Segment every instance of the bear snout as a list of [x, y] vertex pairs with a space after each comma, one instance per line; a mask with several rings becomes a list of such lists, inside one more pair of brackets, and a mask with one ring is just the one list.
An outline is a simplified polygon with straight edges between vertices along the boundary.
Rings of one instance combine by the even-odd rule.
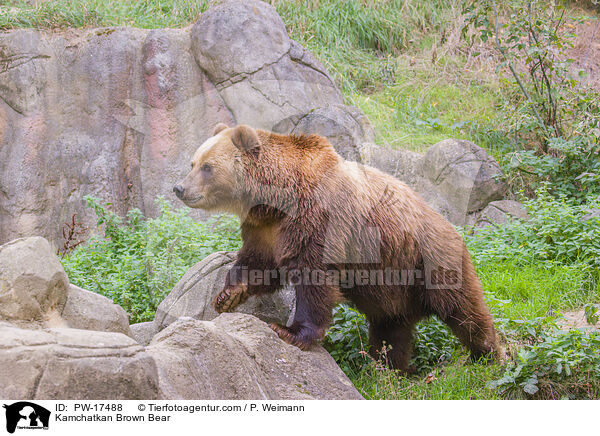
[[173, 187], [173, 191], [175, 194], [179, 199], [183, 199], [184, 193], [184, 187], [179, 184], [178, 184]]

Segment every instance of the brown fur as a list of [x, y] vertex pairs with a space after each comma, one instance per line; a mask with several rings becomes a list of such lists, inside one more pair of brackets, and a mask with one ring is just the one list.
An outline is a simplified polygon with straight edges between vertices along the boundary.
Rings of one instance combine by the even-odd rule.
[[[372, 352], [376, 357], [385, 343], [392, 346], [386, 357], [394, 368], [408, 369], [413, 329], [417, 322], [427, 316], [436, 315], [447, 324], [476, 357], [498, 351], [498, 346], [491, 316], [484, 302], [482, 290], [462, 238], [443, 217], [431, 209], [419, 195], [398, 180], [373, 168], [344, 161], [326, 139], [316, 135], [304, 136], [280, 135], [243, 126], [232, 128], [217, 126], [208, 146], [201, 147], [194, 157], [194, 168], [181, 185], [187, 194], [182, 198], [189, 206], [231, 211], [241, 216], [243, 245], [234, 266], [228, 274], [223, 292], [215, 298], [215, 308], [220, 311], [230, 310], [248, 296], [273, 292], [281, 287], [279, 279], [284, 272], [298, 268], [311, 271], [384, 270], [418, 270], [426, 277], [437, 271], [447, 271], [448, 283], [435, 286], [418, 282], [391, 285], [384, 283], [359, 284], [349, 288], [323, 283], [301, 283], [296, 286], [296, 311], [291, 327], [272, 326], [283, 340], [304, 349], [323, 336], [331, 321], [331, 309], [343, 298], [351, 301], [369, 318]], [[258, 285], [245, 284], [242, 269], [275, 270], [272, 282]], [[207, 161], [216, 166], [209, 176], [194, 174]], [[200, 202], [186, 201], [197, 197], [201, 191], [205, 195]]]

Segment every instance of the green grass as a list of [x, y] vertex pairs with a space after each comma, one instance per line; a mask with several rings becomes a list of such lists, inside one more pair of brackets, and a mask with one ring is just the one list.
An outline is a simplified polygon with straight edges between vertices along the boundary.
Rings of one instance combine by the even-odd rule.
[[451, 363], [437, 368], [425, 376], [413, 377], [404, 377], [393, 371], [383, 369], [373, 364], [352, 380], [359, 392], [367, 399], [414, 400], [434, 400], [473, 399], [477, 400], [494, 399], [501, 399], [497, 390], [487, 387], [487, 382], [499, 377], [502, 372], [502, 366], [497, 364], [467, 363], [465, 355], [460, 355]]
[[[558, 320], [561, 312], [579, 308], [589, 302], [600, 303], [600, 285], [593, 270], [585, 265], [557, 265], [548, 267], [533, 265], [521, 265], [509, 261], [497, 263], [489, 263], [477, 268], [490, 307], [497, 321], [503, 323], [509, 320], [526, 320], [539, 319], [541, 324]], [[348, 375], [362, 395], [369, 399], [435, 399], [440, 400], [463, 399], [500, 399], [505, 398], [500, 391], [489, 386], [488, 382], [499, 379], [502, 375], [509, 360], [490, 364], [469, 362], [466, 348], [460, 346], [453, 354], [450, 362], [439, 364], [430, 372], [407, 377], [371, 362], [363, 371], [349, 370]], [[564, 384], [564, 396], [582, 387], [575, 381], [572, 386]], [[515, 352], [521, 345], [508, 337], [510, 353]], [[527, 398], [524, 394], [512, 391], [510, 398]]]
[[499, 85], [491, 80], [483, 83], [472, 77], [455, 75], [455, 66], [449, 71], [444, 72], [442, 67], [434, 66], [400, 64], [404, 57], [398, 63], [395, 82], [372, 94], [353, 92], [348, 97], [349, 101], [362, 109], [372, 122], [377, 133], [376, 143], [389, 144], [396, 148], [410, 149], [416, 151], [425, 151], [429, 146], [449, 137], [474, 140], [473, 128], [482, 125], [491, 124], [500, 115], [497, 105]]
[[573, 310], [591, 302], [600, 302], [600, 283], [595, 279], [593, 271], [586, 264], [560, 265], [546, 267], [534, 264], [517, 266], [513, 261], [487, 264], [478, 268], [478, 274], [485, 291], [499, 300], [507, 301], [503, 304], [496, 303], [496, 308], [503, 317], [513, 319], [527, 319], [551, 316], [561, 311]]
[[200, 13], [216, 2], [208, 0], [189, 1], [183, 0], [172, 0], [168, 1], [156, 0], [137, 1], [133, 0], [118, 1], [112, 0], [53, 0], [33, 5], [24, 1], [7, 1], [1, 2], [0, 29], [26, 28], [56, 29], [69, 27], [73, 28], [103, 26], [127, 26], [145, 28], [182, 27], [194, 21]]

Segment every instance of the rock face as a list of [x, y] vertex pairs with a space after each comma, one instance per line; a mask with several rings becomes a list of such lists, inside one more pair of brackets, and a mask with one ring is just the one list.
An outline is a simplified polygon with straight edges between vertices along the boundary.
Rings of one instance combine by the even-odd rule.
[[[56, 247], [64, 245], [62, 227], [75, 216], [82, 239], [95, 225], [94, 213], [85, 207], [82, 199], [87, 193], [111, 203], [114, 210], [122, 215], [135, 206], [150, 216], [158, 212], [153, 200], [159, 195], [170, 196], [172, 186], [187, 172], [190, 156], [220, 121], [231, 125], [244, 123], [281, 133], [316, 133], [327, 137], [344, 158], [372, 164], [396, 175], [423, 194], [428, 201], [455, 224], [463, 224], [464, 215], [483, 208], [490, 201], [500, 199], [504, 185], [494, 179], [499, 169], [481, 149], [465, 141], [443, 142], [435, 146], [423, 158], [412, 153], [372, 148], [373, 129], [360, 109], [346, 106], [330, 75], [311, 53], [288, 37], [284, 24], [271, 5], [257, 0], [223, 2], [200, 15], [198, 21], [185, 29], [159, 29], [109, 28], [43, 32], [32, 30], [17, 30], [0, 34], [0, 193], [0, 243], [22, 236], [43, 235]], [[194, 218], [204, 218], [204, 212], [192, 211]]]
[[134, 324], [130, 326], [132, 337], [139, 343], [143, 345], [148, 345], [156, 334], [158, 330], [154, 321], [148, 321], [150, 322], [145, 322]]
[[480, 212], [473, 215], [471, 219], [473, 220], [471, 224], [478, 228], [482, 228], [493, 224], [500, 225], [506, 224], [508, 217], [524, 220], [528, 220], [528, 213], [524, 206], [519, 202], [512, 200], [502, 200], [491, 202]]
[[33, 237], [16, 240], [0, 246], [0, 320], [17, 321], [41, 322], [47, 319], [49, 313], [54, 312], [61, 313], [65, 304], [67, 293], [68, 279], [61, 264], [54, 254], [48, 241], [40, 237]]
[[[211, 304], [214, 297], [222, 290], [227, 273], [235, 261], [236, 252], [217, 252], [210, 255], [189, 269], [157, 309], [155, 324], [158, 331], [163, 329], [181, 317], [189, 317], [200, 320], [211, 320], [217, 317], [218, 313], [213, 309]], [[286, 287], [275, 293], [257, 298], [250, 298], [245, 302], [235, 308], [235, 312], [250, 314], [270, 323], [274, 322], [286, 324], [293, 311], [295, 300], [295, 292], [290, 287]]]
[[450, 202], [456, 204], [468, 214], [482, 209], [491, 201], [502, 199], [507, 187], [506, 183], [502, 180], [503, 172], [493, 158], [481, 148], [469, 141], [449, 139], [441, 142], [429, 148], [423, 159], [422, 165], [424, 174]]
[[37, 399], [85, 399], [94, 400], [117, 399], [159, 399], [157, 371], [155, 361], [134, 340], [122, 334], [60, 328], [54, 329], [34, 330], [17, 328], [6, 324], [0, 324], [0, 397], [6, 398]]
[[164, 399], [254, 399], [258, 400], [279, 399], [299, 400], [306, 399], [362, 399], [362, 397], [324, 349], [317, 346], [304, 352], [279, 340], [275, 333], [265, 323], [250, 315], [231, 313], [224, 313], [212, 321], [200, 321], [189, 318], [181, 318], [154, 337], [147, 351], [157, 361], [161, 394]]
[[364, 144], [361, 150], [362, 161], [398, 178], [418, 192], [435, 209], [455, 225], [464, 225], [473, 222], [473, 214], [480, 212], [488, 203], [502, 198], [507, 188], [503, 172], [498, 164], [487, 152], [470, 141], [462, 140], [448, 139], [431, 146], [425, 155], [409, 151], [392, 149], [371, 144]]
[[[238, 313], [224, 314], [211, 321], [199, 321], [188, 317], [168, 321], [169, 326], [159, 333], [156, 322], [137, 324], [130, 330], [125, 312], [106, 298], [70, 285], [61, 266], [46, 240], [39, 236], [13, 241], [0, 247], [0, 397], [27, 399], [80, 399], [84, 400], [145, 399], [356, 399], [362, 398], [328, 353], [318, 345], [308, 353], [286, 344], [263, 322], [251, 315]], [[215, 253], [188, 275], [177, 300], [189, 299], [196, 292], [185, 287], [185, 282], [204, 290], [213, 273], [226, 271], [233, 258], [232, 253]], [[263, 306], [253, 306], [256, 313], [266, 313]], [[193, 280], [192, 276], [207, 273], [207, 278]], [[172, 315], [178, 306], [176, 301], [170, 306]], [[203, 316], [214, 317], [200, 306]], [[200, 299], [210, 296], [199, 293]]]
[[341, 95], [322, 65], [300, 45], [289, 39], [282, 21], [272, 6], [258, 0], [226, 2], [203, 13], [195, 24], [187, 28], [146, 30], [130, 28], [81, 29], [46, 33], [33, 30], [18, 30], [0, 34], [0, 147], [0, 243], [22, 236], [43, 235], [57, 246], [62, 246], [62, 227], [75, 213], [85, 228], [95, 222], [92, 213], [84, 207], [82, 196], [90, 194], [112, 203], [116, 211], [122, 214], [135, 206], [150, 215], [156, 212], [154, 200], [157, 195], [170, 196], [172, 187], [187, 171], [191, 154], [208, 137], [216, 123], [248, 123], [260, 128], [271, 129], [283, 119], [303, 116], [313, 110], [331, 105], [344, 112]]

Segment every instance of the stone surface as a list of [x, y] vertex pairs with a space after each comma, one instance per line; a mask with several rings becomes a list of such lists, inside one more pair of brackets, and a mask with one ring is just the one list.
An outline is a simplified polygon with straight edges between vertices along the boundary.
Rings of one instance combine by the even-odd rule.
[[424, 175], [456, 210], [456, 216], [451, 217], [450, 221], [456, 224], [464, 224], [465, 218], [467, 214], [483, 209], [489, 202], [502, 199], [507, 187], [503, 177], [503, 172], [495, 160], [481, 148], [469, 141], [463, 140], [447, 139], [429, 148], [421, 163]]
[[361, 151], [361, 146], [364, 142], [371, 143], [375, 136], [374, 131], [367, 118], [358, 108], [341, 105], [331, 105], [315, 109], [304, 115], [297, 115], [283, 120], [272, 128], [274, 132], [290, 134], [317, 134], [328, 138], [338, 153], [349, 160], [362, 162]]
[[360, 151], [362, 162], [375, 167], [398, 178], [419, 193], [433, 209], [437, 211], [455, 225], [472, 224], [479, 213], [479, 209], [495, 198], [501, 198], [506, 187], [502, 179], [503, 171], [487, 152], [469, 141], [449, 139], [433, 145], [425, 155], [415, 152], [367, 143], [363, 144]]
[[280, 340], [267, 324], [250, 315], [233, 313], [226, 313], [211, 321], [200, 321], [189, 318], [182, 318], [155, 336], [147, 350], [157, 363], [161, 396], [166, 399], [227, 399], [286, 400], [315, 399], [363, 399], [359, 393], [325, 350], [318, 345], [309, 351], [303, 351]]
[[[342, 104], [342, 97], [324, 68], [310, 53], [287, 36], [284, 25], [272, 6], [259, 0], [226, 2], [203, 13], [196, 24], [183, 29], [147, 29], [124, 28], [73, 29], [57, 32], [17, 30], [0, 34], [0, 156], [0, 243], [22, 236], [43, 235], [58, 249], [63, 245], [62, 228], [75, 215], [83, 237], [96, 226], [94, 213], [85, 207], [82, 197], [90, 194], [109, 202], [117, 213], [123, 214], [135, 206], [148, 215], [156, 214], [155, 196], [162, 195], [171, 198], [172, 186], [186, 174], [191, 154], [208, 137], [218, 122], [230, 124], [246, 123], [269, 130], [286, 118], [303, 116], [318, 108]], [[353, 133], [352, 141], [362, 142], [360, 130]], [[191, 212], [196, 219], [206, 217], [200, 210]], [[329, 130], [339, 137], [335, 125]]]
[[111, 300], [99, 294], [85, 290], [71, 284], [68, 289], [67, 300], [61, 315], [62, 319], [66, 321], [68, 327], [79, 329], [122, 333], [133, 338], [129, 325], [128, 317], [125, 311]]
[[491, 202], [480, 212], [474, 214], [470, 219], [472, 220], [469, 224], [473, 225], [477, 228], [482, 228], [493, 224], [500, 225], [506, 224], [508, 217], [524, 220], [528, 220], [528, 213], [524, 206], [519, 202], [512, 200], [500, 200]]
[[133, 338], [139, 343], [143, 345], [148, 345], [152, 339], [158, 331], [156, 324], [153, 320], [148, 322], [138, 323], [130, 326]]
[[197, 61], [207, 73], [212, 81], [217, 84], [227, 81], [236, 82], [239, 78], [248, 76], [281, 59], [290, 50], [290, 41], [284, 24], [274, 7], [266, 3], [257, 1], [225, 2], [201, 14], [198, 20], [192, 28], [192, 45]]
[[24, 399], [78, 399], [85, 400], [126, 399], [159, 399], [158, 377], [155, 362], [134, 340], [122, 334], [64, 328], [38, 330], [20, 329], [5, 323], [0, 325], [0, 397]]
[[68, 279], [63, 268], [48, 242], [43, 237], [32, 237], [15, 240], [0, 246], [0, 320], [44, 322], [53, 313], [61, 313], [65, 304], [67, 296]]
[[[217, 252], [210, 255], [189, 269], [157, 309], [155, 320], [157, 329], [161, 330], [174, 322], [180, 317], [190, 317], [200, 320], [211, 320], [217, 317], [218, 313], [213, 309], [211, 304], [213, 299], [223, 288], [225, 281], [226, 274], [235, 261], [236, 252]], [[235, 308], [235, 312], [247, 313], [255, 316], [266, 322], [275, 322], [286, 324], [293, 310], [295, 301], [295, 292], [289, 288], [285, 288], [277, 292], [256, 298], [252, 297]]]

